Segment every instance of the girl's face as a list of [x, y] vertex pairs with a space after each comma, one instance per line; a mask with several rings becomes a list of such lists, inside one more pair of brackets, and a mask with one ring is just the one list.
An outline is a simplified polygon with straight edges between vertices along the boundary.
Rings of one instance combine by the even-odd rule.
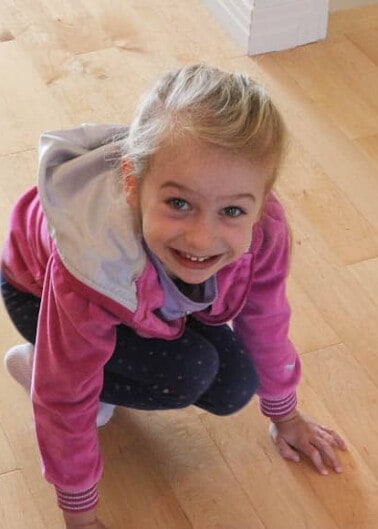
[[190, 284], [198, 284], [206, 280], [222, 268], [236, 260], [250, 247], [253, 224], [257, 221], [264, 201], [266, 184], [270, 175], [268, 168], [254, 165], [247, 159], [218, 148], [186, 140], [178, 145], [165, 147], [155, 154], [148, 170], [142, 181], [138, 183], [134, 177], [127, 177], [126, 190], [129, 204], [137, 209], [141, 219], [143, 236], [148, 246], [164, 265], [168, 274]]

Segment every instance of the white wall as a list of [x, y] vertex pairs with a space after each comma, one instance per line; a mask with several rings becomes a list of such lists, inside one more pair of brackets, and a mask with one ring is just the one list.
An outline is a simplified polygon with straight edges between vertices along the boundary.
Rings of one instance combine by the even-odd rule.
[[210, 9], [218, 20], [226, 29], [244, 52], [250, 55], [281, 50], [316, 41], [326, 37], [328, 18], [328, 0], [201, 0]]
[[372, 4], [378, 4], [378, 0], [202, 0], [228, 32], [243, 52], [251, 55], [286, 49], [326, 38], [328, 19], [328, 11], [343, 9]]
[[329, 10], [332, 11], [351, 8], [361, 6], [373, 4], [378, 4], [378, 0], [329, 0]]

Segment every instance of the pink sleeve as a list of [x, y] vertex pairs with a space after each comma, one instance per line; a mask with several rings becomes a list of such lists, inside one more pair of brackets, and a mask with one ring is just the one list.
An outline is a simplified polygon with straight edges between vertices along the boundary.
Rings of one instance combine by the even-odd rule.
[[62, 504], [72, 495], [83, 498], [83, 505], [73, 503], [73, 510], [89, 508], [97, 501], [96, 485], [102, 472], [102, 464], [97, 436], [96, 421], [100, 394], [103, 382], [103, 367], [112, 354], [115, 346], [117, 322], [113, 316], [73, 291], [64, 279], [66, 272], [58, 257], [53, 254], [48, 263], [44, 284], [35, 349], [35, 359], [32, 390], [32, 395], [37, 436], [45, 478], [56, 487]]
[[259, 388], [257, 392], [260, 398], [260, 405], [263, 413], [273, 418], [288, 415], [296, 406], [296, 399], [295, 390], [300, 378], [300, 362], [296, 351], [288, 336], [290, 316], [290, 308], [286, 297], [285, 288], [290, 253], [289, 232], [282, 208], [277, 201], [273, 200], [268, 205], [268, 209], [263, 216], [258, 227], [261, 231], [261, 243], [256, 251], [254, 277], [247, 301], [242, 311], [234, 322], [234, 328], [249, 351], [260, 381]]

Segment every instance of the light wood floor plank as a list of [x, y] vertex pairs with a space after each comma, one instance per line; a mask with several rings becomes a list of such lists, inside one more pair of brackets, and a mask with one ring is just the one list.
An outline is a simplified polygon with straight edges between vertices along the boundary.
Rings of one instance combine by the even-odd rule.
[[378, 170], [378, 134], [376, 135], [359, 138], [355, 141], [364, 151], [370, 160], [372, 160], [375, 164]]
[[45, 525], [40, 514], [34, 504], [33, 499], [29, 491], [21, 472], [17, 471], [0, 476], [0, 494], [1, 498], [0, 507], [0, 523], [2, 528], [11, 529], [47, 529], [52, 526]]
[[[301, 47], [281, 53], [279, 63], [303, 90], [348, 137], [353, 138], [377, 133], [378, 111], [376, 107], [376, 100], [373, 96], [374, 85], [368, 84], [369, 77], [376, 79], [378, 74], [375, 65], [351, 43], [345, 42], [332, 44], [327, 42], [314, 45], [309, 55], [306, 48]], [[369, 67], [365, 69], [362, 78], [353, 66], [353, 55], [360, 54], [359, 58], [361, 69], [367, 63]], [[343, 58], [348, 53], [349, 67], [346, 71], [344, 66], [339, 64]], [[374, 101], [373, 106], [370, 101]]]
[[[53, 527], [57, 529], [62, 529], [62, 517], [56, 505], [55, 493], [53, 488], [41, 477], [41, 464], [36, 445], [34, 424], [32, 414], [31, 402], [24, 389], [11, 379], [4, 369], [0, 369], [0, 423], [5, 433], [13, 454], [13, 458], [8, 460], [8, 464], [21, 471], [24, 480], [33, 499], [33, 503], [44, 522], [35, 524], [31, 529], [49, 529]], [[5, 324], [8, 320], [2, 302], [0, 308], [1, 336], [1, 345], [4, 352], [13, 345], [24, 341], [13, 327]], [[19, 509], [20, 513], [24, 508], [22, 502], [20, 500]], [[31, 526], [21, 525], [16, 529], [23, 529]]]
[[[218, 58], [240, 55], [240, 49], [227, 38], [208, 9], [204, 7], [200, 0], [191, 0], [190, 6], [182, 2], [168, 0], [161, 2], [137, 0], [125, 2], [121, 0], [115, 0], [110, 4], [81, 0], [87, 7], [88, 11], [94, 14], [102, 28], [113, 41], [122, 43], [126, 37], [126, 48], [134, 49], [153, 55], [157, 58], [166, 57], [183, 63], [197, 61], [212, 62]], [[197, 37], [200, 26], [201, 39]], [[181, 26], [184, 21], [186, 26]]]
[[[322, 313], [314, 304], [309, 296], [299, 285], [292, 275], [289, 277], [287, 290], [289, 298], [291, 302], [292, 314], [290, 329], [290, 336], [301, 354], [303, 354], [335, 344], [340, 343], [340, 339], [327, 321]], [[293, 243], [298, 244], [298, 240]]]
[[356, 278], [361, 287], [365, 292], [369, 299], [378, 306], [378, 256], [377, 258], [353, 264], [347, 268]]
[[378, 40], [378, 28], [376, 27], [368, 31], [365, 30], [355, 31], [346, 34], [347, 39], [354, 43], [356, 47], [357, 47], [368, 57], [370, 61], [374, 62], [377, 67], [378, 65], [378, 48], [377, 44]]
[[314, 163], [314, 159], [298, 144], [292, 143], [285, 164], [281, 172], [281, 179], [277, 186], [278, 194], [293, 202], [293, 211], [302, 213], [312, 224], [315, 230], [320, 234], [334, 254], [342, 263], [347, 264], [370, 258], [378, 255], [378, 236], [377, 231], [353, 205], [340, 187], [318, 166]]
[[[378, 85], [378, 71], [377, 64], [370, 57], [369, 53], [362, 50], [348, 38], [343, 42], [329, 45], [329, 54], [327, 60], [332, 62], [338, 70], [338, 76], [342, 78], [358, 95], [363, 101], [376, 111], [378, 110], [378, 103], [376, 95], [376, 89]], [[378, 44], [377, 38], [376, 44]]]
[[[2, 70], [2, 88], [0, 102], [0, 120], [2, 124], [1, 133], [0, 155], [31, 148], [35, 148], [41, 130], [67, 126], [67, 122], [58, 105], [54, 104], [46, 87], [33, 68], [26, 54], [19, 49], [17, 42], [12, 41], [0, 43], [0, 62]], [[27, 98], [25, 92], [25, 87], [28, 87]]]
[[[378, 315], [376, 306], [365, 294], [356, 280], [351, 273], [337, 262], [327, 247], [304, 218], [297, 214], [294, 230], [295, 237], [299, 237], [303, 244], [295, 246], [294, 256], [292, 264], [292, 272], [296, 280], [309, 296], [314, 304], [342, 341], [346, 343], [373, 379], [378, 380], [378, 364], [372, 352], [376, 349], [378, 341], [378, 328], [376, 324]], [[294, 206], [286, 202], [289, 211]]]
[[16, 469], [17, 465], [14, 454], [10, 445], [4, 429], [0, 425], [0, 476], [3, 474]]
[[378, 5], [374, 4], [362, 7], [330, 13], [329, 19], [327, 40], [331, 41], [335, 39], [341, 39], [350, 33], [363, 32], [366, 34], [372, 31], [374, 32], [378, 25]]
[[[22, 496], [18, 497], [18, 505], [15, 499], [11, 505], [6, 505], [6, 512], [9, 517], [8, 509], [13, 509], [17, 513], [28, 512], [29, 507], [25, 506], [29, 502], [28, 495], [32, 496], [33, 509], [37, 509], [40, 515], [41, 522], [35, 521], [35, 525], [27, 525], [24, 520], [19, 526], [15, 525], [15, 529], [25, 529], [30, 527], [34, 529], [54, 528], [61, 529], [62, 523], [62, 517], [56, 505], [55, 493], [53, 488], [41, 477], [41, 466], [35, 439], [35, 431], [32, 416], [31, 403], [25, 391], [1, 369], [0, 376], [0, 399], [2, 403], [7, 402], [7, 406], [1, 405], [0, 410], [0, 423], [5, 432], [14, 457], [7, 459], [7, 467], [11, 466], [21, 471], [23, 479], [27, 485], [28, 493], [22, 488]], [[22, 342], [14, 331], [1, 342], [5, 345], [4, 349], [12, 344]], [[2, 309], [0, 313], [1, 321], [6, 320]], [[0, 524], [1, 528], [7, 528], [10, 526]], [[13, 488], [13, 480], [8, 486]], [[7, 482], [2, 486], [7, 487]]]
[[[137, 527], [142, 529], [176, 527], [180, 529], [191, 529], [192, 525], [189, 520], [181, 503], [156, 463], [150, 451], [143, 446], [143, 440], [139, 440], [134, 444], [126, 442], [128, 431], [123, 424], [115, 437], [113, 431], [109, 441], [106, 431], [101, 436], [102, 444], [107, 453], [105, 471], [101, 486], [103, 502], [108, 510], [112, 513], [115, 527]], [[128, 427], [135, 433], [139, 428], [132, 423]], [[115, 452], [113, 442], [119, 448]], [[112, 442], [111, 447], [108, 442]]]
[[[119, 409], [117, 419], [121, 433], [109, 443], [110, 459], [117, 469], [123, 468], [124, 472], [115, 471], [111, 481], [122, 482], [122, 476], [127, 476], [130, 471], [134, 479], [128, 480], [120, 487], [119, 494], [124, 494], [125, 487], [131, 487], [128, 495], [132, 503], [143, 504], [145, 510], [149, 503], [158, 509], [158, 501], [167, 501], [172, 490], [193, 529], [229, 528], [248, 529], [263, 529], [264, 525], [254, 511], [245, 493], [240, 487], [237, 479], [225, 463], [222, 455], [199, 420], [199, 415], [191, 410], [156, 412], [139, 412]], [[159, 498], [142, 498], [133, 485], [135, 479], [141, 483], [144, 478], [136, 476], [149, 476], [149, 480], [160, 490]], [[177, 527], [187, 527], [179, 517]], [[121, 443], [114, 457], [114, 443]], [[125, 518], [124, 523], [134, 520]], [[156, 512], [155, 521], [159, 518]]]

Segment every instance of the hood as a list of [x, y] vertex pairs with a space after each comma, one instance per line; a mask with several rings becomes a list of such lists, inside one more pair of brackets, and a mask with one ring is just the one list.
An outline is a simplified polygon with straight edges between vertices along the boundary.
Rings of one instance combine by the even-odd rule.
[[59, 255], [68, 271], [83, 283], [119, 303], [130, 310], [135, 311], [137, 305], [135, 281], [141, 274], [145, 266], [146, 256], [139, 238], [134, 232], [132, 213], [128, 206], [119, 173], [111, 156], [121, 141], [113, 139], [127, 134], [128, 130], [126, 126], [85, 124], [75, 129], [43, 133], [40, 138], [39, 153], [38, 188], [41, 203], [48, 222], [50, 234], [57, 248]]

